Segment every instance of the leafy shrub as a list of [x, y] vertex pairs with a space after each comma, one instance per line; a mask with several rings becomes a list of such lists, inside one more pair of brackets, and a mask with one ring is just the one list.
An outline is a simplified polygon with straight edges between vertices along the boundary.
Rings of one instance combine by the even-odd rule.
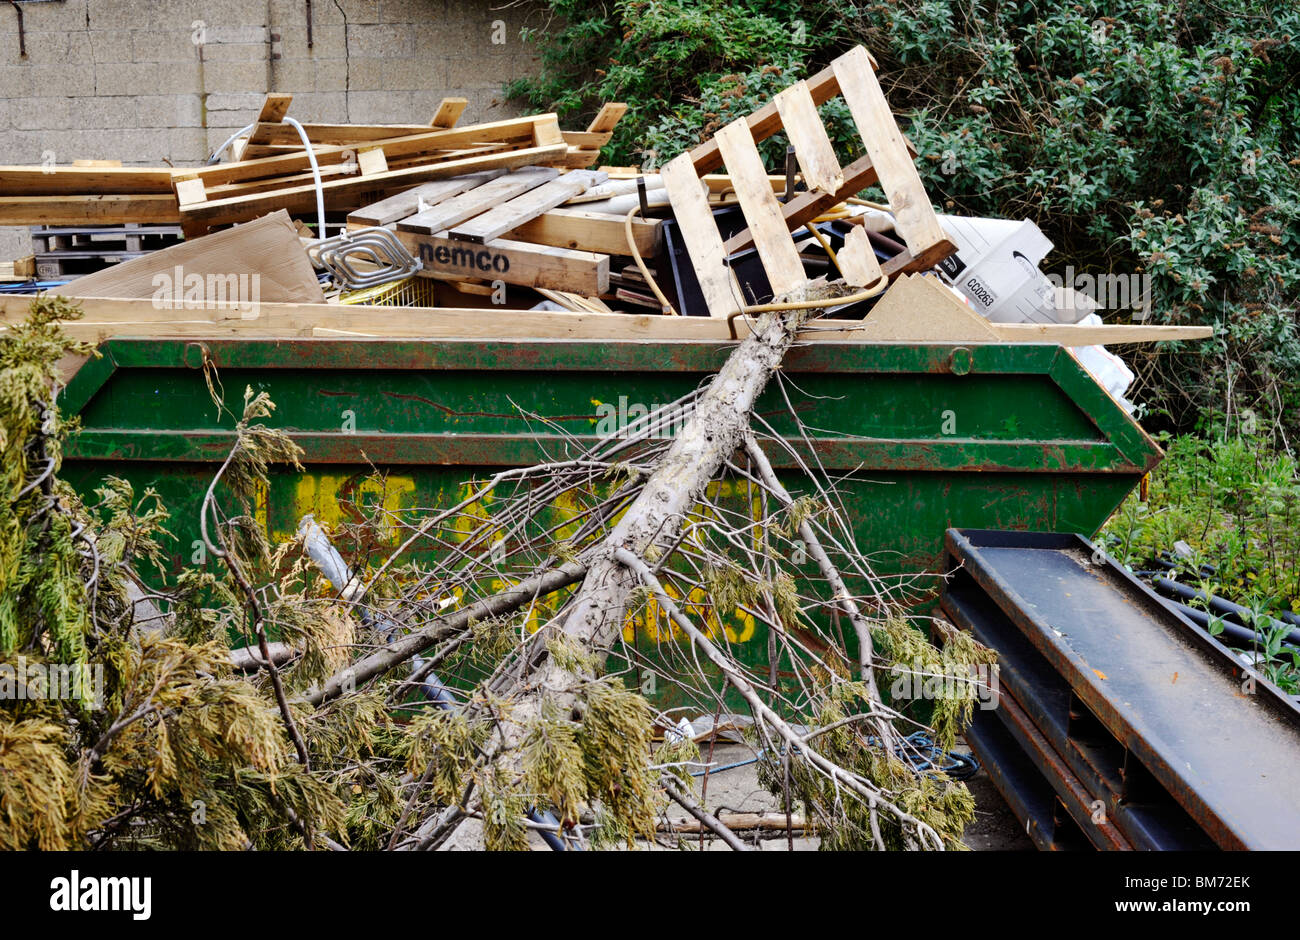
[[[918, 150], [921, 172], [932, 198], [947, 212], [1033, 219], [1057, 245], [1048, 269], [1070, 264], [1079, 272], [1149, 275], [1154, 322], [1216, 325], [1215, 341], [1138, 351], [1139, 393], [1167, 428], [1230, 426], [1250, 410], [1277, 440], [1300, 429], [1300, 340], [1297, 336], [1300, 138], [1300, 7], [1265, 0], [1172, 6], [1158, 0], [1008, 4], [919, 0], [860, 4], [787, 0], [624, 0], [598, 5], [546, 0], [561, 26], [532, 31], [542, 59], [539, 74], [513, 82], [507, 90], [574, 123], [608, 100], [625, 100], [630, 108], [604, 155], [609, 161], [662, 163], [860, 41], [877, 57], [886, 93]], [[841, 106], [822, 109], [839, 150], [856, 157], [855, 130]], [[776, 139], [763, 148], [771, 169], [778, 169], [785, 142]]]

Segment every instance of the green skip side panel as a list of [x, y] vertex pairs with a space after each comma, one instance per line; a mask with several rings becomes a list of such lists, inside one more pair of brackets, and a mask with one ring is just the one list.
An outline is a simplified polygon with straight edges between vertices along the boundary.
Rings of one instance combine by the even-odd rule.
[[[273, 420], [304, 447], [306, 472], [275, 472], [260, 512], [274, 541], [290, 539], [303, 512], [329, 524], [355, 518], [354, 503], [380, 503], [395, 511], [450, 504], [464, 498], [469, 482], [501, 469], [566, 456], [567, 434], [586, 444], [612, 421], [673, 400], [695, 388], [724, 361], [731, 344], [535, 341], [113, 340], [103, 345], [104, 358], [83, 368], [63, 395], [64, 410], [79, 414], [84, 429], [69, 445], [63, 475], [86, 496], [109, 474], [157, 489], [172, 515], [171, 573], [192, 564], [199, 506], [210, 479], [228, 451], [245, 387], [268, 391], [278, 406]], [[1049, 530], [1093, 535], [1161, 453], [1065, 350], [1050, 345], [982, 346], [822, 343], [793, 349], [757, 409], [784, 436], [794, 432], [785, 396], [810, 429], [810, 442], [788, 438], [805, 459], [815, 459], [836, 478], [860, 548], [872, 554], [878, 575], [902, 582], [918, 611], [928, 609], [938, 587], [947, 527]], [[769, 631], [751, 618], [728, 617], [720, 624], [742, 661], [768, 671]], [[682, 662], [683, 650], [644, 624], [624, 637], [654, 661]], [[674, 688], [639, 671], [635, 678], [663, 706], [689, 705]], [[218, 414], [203, 378], [204, 359], [215, 365], [228, 411]], [[743, 510], [747, 496], [734, 481], [723, 481], [720, 497]], [[386, 489], [369, 480], [371, 460], [388, 474]], [[774, 464], [789, 469], [790, 458], [772, 450]], [[787, 483], [797, 496], [801, 488], [787, 471]]]

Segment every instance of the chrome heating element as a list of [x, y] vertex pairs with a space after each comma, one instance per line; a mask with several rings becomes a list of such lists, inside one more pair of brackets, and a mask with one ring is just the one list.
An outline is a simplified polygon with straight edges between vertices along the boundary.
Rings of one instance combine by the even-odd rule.
[[379, 286], [411, 276], [421, 269], [421, 262], [411, 255], [391, 231], [380, 227], [372, 227], [344, 233], [321, 241], [310, 249], [309, 254], [316, 266], [327, 271], [343, 290], [356, 290]]

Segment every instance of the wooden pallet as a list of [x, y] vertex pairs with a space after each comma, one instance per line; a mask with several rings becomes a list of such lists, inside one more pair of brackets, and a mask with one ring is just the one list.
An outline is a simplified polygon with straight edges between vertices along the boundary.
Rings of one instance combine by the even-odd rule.
[[[913, 161], [913, 154], [898, 127], [878, 82], [869, 53], [860, 45], [836, 59], [829, 68], [780, 92], [770, 104], [721, 128], [709, 141], [667, 163], [660, 172], [711, 317], [729, 317], [743, 305], [744, 297], [727, 263], [730, 256], [753, 245], [758, 252], [775, 296], [790, 292], [807, 280], [791, 233], [821, 213], [877, 181], [886, 194], [906, 251], [879, 266], [873, 253], [858, 246], [851, 253], [856, 280], [867, 281], [930, 268], [956, 250], [938, 222]], [[784, 204], [778, 200], [755, 144], [784, 129], [809, 190], [790, 196]], [[715, 224], [701, 178], [725, 164], [748, 228], [725, 242]], [[866, 155], [842, 168], [816, 108], [838, 94], [843, 97], [856, 124]]]

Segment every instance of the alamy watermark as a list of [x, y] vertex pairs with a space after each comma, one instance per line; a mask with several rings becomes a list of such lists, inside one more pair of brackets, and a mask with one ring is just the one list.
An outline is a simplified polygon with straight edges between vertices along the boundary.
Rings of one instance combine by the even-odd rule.
[[16, 664], [0, 662], [0, 700], [48, 700], [89, 701], [95, 710], [103, 706], [104, 679], [103, 665], [29, 662], [26, 657], [19, 655]]
[[1076, 272], [1073, 265], [1066, 265], [1064, 274], [1054, 272], [1045, 275], [1055, 288], [1071, 288], [1075, 293], [1067, 292], [1060, 302], [1065, 309], [1075, 309], [1076, 294], [1086, 298], [1099, 309], [1111, 310], [1132, 309], [1134, 321], [1143, 321], [1149, 316], [1152, 302], [1151, 279], [1149, 273], [1134, 273], [1122, 274], [1110, 273], [1096, 274]]
[[154, 307], [160, 309], [200, 309], [209, 308], [216, 304], [233, 304], [243, 319], [254, 319], [260, 314], [260, 273], [211, 273], [186, 272], [182, 265], [176, 265], [171, 272], [161, 271], [153, 275], [152, 284], [154, 291], [151, 298]]

